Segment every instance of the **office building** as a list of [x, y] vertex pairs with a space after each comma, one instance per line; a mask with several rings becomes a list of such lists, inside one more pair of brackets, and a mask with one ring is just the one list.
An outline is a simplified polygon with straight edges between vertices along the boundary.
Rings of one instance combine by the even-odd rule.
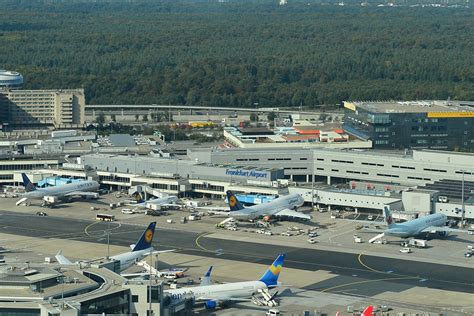
[[8, 90], [0, 91], [0, 109], [1, 121], [4, 129], [25, 128], [45, 126], [49, 126], [57, 128], [74, 128], [83, 127], [84, 123], [85, 96], [83, 89], [68, 89], [66, 90]]
[[389, 102], [344, 102], [345, 114], [343, 128], [345, 132], [363, 139], [372, 140], [374, 149], [420, 149], [425, 148], [445, 150], [451, 150], [474, 151], [474, 102], [460, 101], [419, 101], [399, 102], [391, 101]]

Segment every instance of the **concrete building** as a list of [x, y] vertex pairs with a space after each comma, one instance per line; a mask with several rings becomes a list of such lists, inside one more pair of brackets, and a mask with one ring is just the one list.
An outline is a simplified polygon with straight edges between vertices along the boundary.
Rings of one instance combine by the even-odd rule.
[[83, 89], [69, 89], [65, 90], [10, 90], [0, 91], [0, 108], [2, 112], [2, 119], [3, 129], [9, 129], [30, 127], [49, 126], [60, 128], [74, 128], [83, 127], [84, 123], [85, 96]]
[[[133, 282], [106, 268], [93, 264], [70, 266], [62, 266], [54, 264], [16, 264], [3, 265], [0, 269], [0, 315], [25, 315], [46, 316], [51, 315], [66, 316], [115, 314], [126, 315], [147, 315], [150, 305], [154, 315], [170, 315], [193, 305], [185, 303], [189, 298], [179, 301], [172, 300], [164, 295], [160, 284], [145, 282]], [[149, 292], [151, 292], [151, 305], [150, 300]]]
[[466, 180], [474, 180], [474, 154], [428, 150], [417, 150], [410, 152], [355, 150], [316, 149], [302, 148], [289, 150], [283, 149], [232, 149], [224, 149], [202, 150], [198, 149], [188, 150], [188, 154], [190, 158], [213, 164], [237, 164], [248, 167], [283, 168], [285, 178], [298, 182], [310, 182], [313, 174], [316, 181], [324, 181], [329, 184], [333, 182], [346, 182], [354, 180], [395, 185], [410, 186], [423, 185], [430, 182], [446, 179], [455, 180], [461, 180], [464, 174]]
[[436, 149], [474, 151], [474, 102], [470, 101], [417, 101], [399, 102], [392, 101], [388, 102], [344, 102], [345, 114], [343, 128], [347, 133], [366, 140], [372, 140], [375, 149], [404, 149], [408, 148], [415, 149], [427, 148]]
[[289, 149], [305, 147], [318, 148], [372, 148], [372, 142], [369, 140], [363, 140], [351, 138], [340, 129], [332, 130], [328, 131], [303, 129], [294, 127], [289, 127], [272, 130], [265, 128], [245, 128], [225, 127], [223, 133], [228, 147], [233, 147], [251, 149], [260, 148], [282, 148]]

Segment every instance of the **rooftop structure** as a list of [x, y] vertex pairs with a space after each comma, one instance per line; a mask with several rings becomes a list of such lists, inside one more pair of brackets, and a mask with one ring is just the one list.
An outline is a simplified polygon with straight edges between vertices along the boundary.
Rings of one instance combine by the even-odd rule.
[[320, 127], [322, 129], [317, 129], [313, 126], [294, 126], [292, 127], [279, 127], [272, 130], [268, 128], [242, 128], [228, 127], [224, 128], [224, 136], [226, 140], [225, 147], [250, 148], [299, 148], [303, 147], [320, 148], [372, 148], [372, 141], [362, 141], [353, 137], [351, 138], [340, 128], [332, 128], [324, 132], [324, 126]]
[[461, 117], [474, 117], [474, 101], [445, 101], [434, 100], [430, 101], [390, 101], [378, 102], [380, 101], [372, 102], [344, 102], [344, 108], [350, 108], [354, 107], [357, 109], [363, 109], [375, 113], [430, 113], [430, 117], [433, 117], [441, 115], [440, 113], [446, 113], [447, 117], [456, 117], [454, 113], [456, 113]]
[[17, 72], [4, 70], [0, 69], [0, 89], [5, 88], [17, 88], [22, 86], [23, 82], [23, 77], [21, 74]]

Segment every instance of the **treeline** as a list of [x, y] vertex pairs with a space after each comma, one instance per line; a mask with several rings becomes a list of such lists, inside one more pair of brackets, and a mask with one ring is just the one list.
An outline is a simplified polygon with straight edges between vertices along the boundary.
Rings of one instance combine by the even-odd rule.
[[474, 69], [472, 58], [474, 47], [474, 15], [471, 9], [345, 7], [296, 4], [281, 7], [274, 1], [221, 3], [202, 1], [100, 1], [92, 3], [85, 1], [0, 1], [0, 67], [21, 72], [25, 78], [25, 88], [39, 89], [85, 87], [88, 104], [184, 104], [218, 106], [307, 106], [338, 103], [343, 100], [421, 99], [474, 99]]

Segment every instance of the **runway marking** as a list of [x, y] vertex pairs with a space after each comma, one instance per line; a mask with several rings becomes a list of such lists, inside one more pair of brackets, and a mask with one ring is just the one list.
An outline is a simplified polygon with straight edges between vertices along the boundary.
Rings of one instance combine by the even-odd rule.
[[418, 279], [418, 277], [397, 277], [393, 278], [384, 278], [372, 280], [368, 280], [352, 282], [347, 283], [331, 287], [328, 288], [321, 291], [322, 293], [325, 292], [332, 291], [332, 290], [348, 286], [355, 285], [371, 283], [375, 282], [379, 282], [397, 280], [403, 280]]
[[209, 250], [201, 245], [199, 242], [200, 239], [205, 236], [211, 233], [206, 232], [200, 235], [195, 239], [195, 243], [198, 248], [206, 252], [211, 252], [213, 251]]
[[[99, 232], [103, 231], [103, 234], [97, 235], [93, 235], [88, 232], [88, 230], [92, 227], [97, 224], [102, 223], [102, 221], [98, 221], [90, 224], [85, 227], [84, 232], [88, 237], [93, 238], [99, 238], [107, 235], [106, 232], [106, 231], [110, 231], [109, 232], [113, 230], [118, 229], [120, 228], [122, 224], [119, 222], [115, 222], [112, 224], [117, 224], [117, 226], [98, 231]], [[110, 222], [109, 223], [110, 225]]]
[[373, 272], [380, 273], [384, 273], [382, 274], [388, 273], [390, 272], [385, 272], [374, 269], [368, 266], [363, 262], [362, 261], [362, 256], [363, 254], [362, 253], [358, 255], [358, 260], [361, 265], [367, 269]]

